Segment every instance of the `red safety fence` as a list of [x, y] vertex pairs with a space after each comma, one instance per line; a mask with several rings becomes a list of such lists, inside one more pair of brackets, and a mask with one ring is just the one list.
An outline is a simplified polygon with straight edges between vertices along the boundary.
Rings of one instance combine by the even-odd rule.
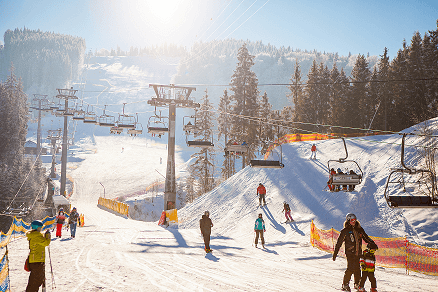
[[[376, 265], [391, 268], [405, 268], [407, 272], [412, 271], [430, 275], [438, 276], [438, 249], [429, 248], [410, 243], [407, 239], [402, 237], [396, 238], [383, 238], [370, 236], [380, 248], [375, 252], [376, 260]], [[330, 253], [334, 253], [334, 248], [340, 233], [340, 232], [334, 229], [326, 230], [318, 229], [312, 221], [311, 226], [311, 231], [310, 242], [313, 246]], [[344, 248], [342, 245], [338, 255], [345, 257]], [[362, 244], [363, 248], [365, 248], [367, 244]]]

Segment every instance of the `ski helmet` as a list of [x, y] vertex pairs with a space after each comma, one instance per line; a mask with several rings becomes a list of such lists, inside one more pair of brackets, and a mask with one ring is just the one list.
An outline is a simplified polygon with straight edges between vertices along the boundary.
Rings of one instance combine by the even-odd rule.
[[355, 220], [357, 219], [355, 214], [351, 213], [350, 213], [346, 215], [346, 220], [348, 221], [352, 219], [356, 219]]
[[59, 211], [62, 212], [64, 211], [63, 208], [60, 208]]
[[204, 215], [209, 216], [209, 211], [205, 211], [204, 214]]
[[39, 229], [38, 228], [43, 226], [43, 222], [39, 220], [34, 220], [31, 224], [31, 228], [35, 230]]
[[339, 167], [337, 170], [338, 173], [342, 171], [341, 170]]

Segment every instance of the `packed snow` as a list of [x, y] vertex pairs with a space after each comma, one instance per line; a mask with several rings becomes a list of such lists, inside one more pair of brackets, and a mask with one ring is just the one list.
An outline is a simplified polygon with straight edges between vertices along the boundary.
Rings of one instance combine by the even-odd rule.
[[[117, 215], [97, 206], [97, 198], [103, 195], [103, 184], [107, 198], [113, 198], [132, 193], [161, 178], [158, 172], [165, 173], [164, 163], [160, 164], [160, 156], [166, 162], [167, 154], [166, 146], [141, 137], [99, 137], [82, 140], [73, 156], [81, 159], [69, 166], [69, 173], [74, 179], [74, 191], [71, 201], [85, 217], [85, 227], [79, 228], [75, 239], [70, 239], [68, 231], [63, 231], [62, 239], [53, 238], [46, 264], [48, 291], [322, 291], [339, 291], [347, 260], [340, 258], [333, 262], [330, 254], [312, 247], [310, 243], [310, 223], [313, 219], [318, 228], [340, 230], [346, 214], [353, 211], [369, 235], [384, 237], [407, 236], [416, 243], [432, 245], [437, 243], [437, 215], [435, 209], [420, 209], [407, 211], [390, 209], [383, 197], [383, 188], [390, 168], [399, 166], [400, 144], [400, 135], [386, 135], [347, 140], [349, 158], [357, 161], [364, 171], [364, 181], [352, 192], [330, 192], [324, 190], [327, 179], [327, 161], [345, 156], [342, 140], [316, 141], [317, 160], [309, 160], [311, 142], [297, 142], [282, 146], [284, 169], [245, 168], [213, 190], [178, 211], [180, 223], [166, 227], [158, 226], [156, 221], [141, 221]], [[406, 274], [405, 270], [379, 267], [376, 271], [378, 291], [436, 291], [436, 277], [415, 273]], [[22, 269], [28, 248], [27, 241], [23, 238], [14, 240], [9, 246], [11, 291], [23, 291], [29, 274]], [[211, 242], [212, 254], [205, 254], [198, 221], [205, 210], [209, 210], [214, 224]], [[253, 226], [258, 213], [262, 213], [266, 224], [266, 249], [255, 248]], [[143, 200], [142, 209], [159, 213], [163, 204], [162, 193], [155, 193], [156, 201]], [[267, 206], [259, 208], [255, 188], [261, 182], [267, 187]], [[281, 208], [283, 200], [290, 203], [294, 220], [292, 224], [283, 224], [285, 218]], [[181, 157], [181, 149], [177, 149], [177, 176], [184, 175], [187, 167]], [[408, 151], [407, 157], [415, 157], [414, 151]], [[367, 281], [365, 288], [370, 289]]]

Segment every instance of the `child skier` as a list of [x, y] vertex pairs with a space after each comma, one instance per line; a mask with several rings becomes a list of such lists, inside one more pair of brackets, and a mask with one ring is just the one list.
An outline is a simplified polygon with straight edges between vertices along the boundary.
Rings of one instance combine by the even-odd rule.
[[283, 201], [284, 207], [283, 212], [285, 212], [286, 222], [286, 223], [294, 221], [291, 216], [291, 213], [290, 215], [291, 210], [289, 206], [285, 200], [284, 203]]
[[60, 208], [57, 216], [56, 217], [56, 221], [57, 225], [56, 226], [56, 237], [62, 238], [61, 237], [61, 235], [62, 227], [65, 221], [65, 217], [66, 218], [64, 213], [63, 208]]
[[261, 241], [263, 249], [264, 247], [264, 242], [265, 244], [264, 237], [264, 232], [266, 232], [265, 225], [264, 221], [262, 217], [262, 216], [261, 212], [258, 216], [258, 217], [255, 222], [254, 230], [256, 234], [255, 241], [255, 247], [257, 247], [259, 236], [260, 236]]
[[362, 273], [358, 291], [361, 292], [365, 292], [364, 285], [367, 278], [369, 279], [371, 284], [371, 288], [370, 292], [377, 292], [377, 290], [376, 279], [374, 275], [376, 258], [374, 254], [378, 247], [375, 243], [368, 243], [367, 245], [367, 249], [364, 250], [363, 253], [362, 257], [360, 258], [360, 262]]

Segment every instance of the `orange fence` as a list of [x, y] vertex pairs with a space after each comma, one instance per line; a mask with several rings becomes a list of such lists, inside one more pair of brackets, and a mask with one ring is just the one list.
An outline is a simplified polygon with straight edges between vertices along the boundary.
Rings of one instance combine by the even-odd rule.
[[99, 197], [98, 201], [98, 205], [100, 205], [112, 210], [118, 213], [123, 215], [128, 216], [129, 210], [129, 205], [128, 205], [124, 203], [113, 200], [100, 197]]
[[[438, 276], [438, 249], [424, 247], [411, 243], [405, 238], [401, 237], [397, 238], [388, 238], [374, 237], [370, 236], [380, 248], [375, 253], [377, 265], [392, 268], [404, 268], [408, 271], [413, 271], [430, 275]], [[333, 253], [336, 242], [339, 236], [340, 232], [334, 229], [326, 230], [319, 230], [312, 221], [311, 226], [311, 232], [310, 241], [313, 246], [328, 252]], [[338, 254], [345, 257], [344, 249], [342, 246]], [[365, 248], [366, 244], [362, 244], [363, 248]]]
[[353, 137], [368, 136], [384, 134], [386, 133], [376, 132], [378, 133], [358, 133], [344, 134], [338, 133], [322, 134], [318, 133], [306, 134], [287, 134], [281, 137], [268, 147], [266, 154], [264, 156], [265, 161], [269, 157], [270, 151], [276, 147], [276, 146], [284, 144], [289, 143], [304, 141], [325, 140], [330, 139], [334, 139], [342, 137]]

